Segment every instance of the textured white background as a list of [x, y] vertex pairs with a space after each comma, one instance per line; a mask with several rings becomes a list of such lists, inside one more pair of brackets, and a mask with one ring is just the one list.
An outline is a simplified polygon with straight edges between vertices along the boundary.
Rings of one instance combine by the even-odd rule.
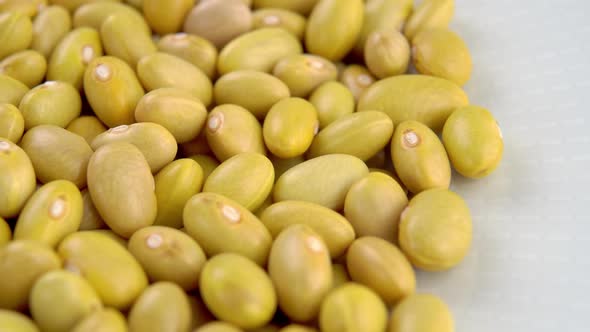
[[503, 130], [505, 141], [504, 161], [496, 172], [485, 180], [473, 181], [455, 176], [453, 189], [466, 198], [474, 217], [474, 247], [471, 254], [462, 265], [448, 273], [438, 274], [419, 273], [419, 289], [441, 295], [450, 305], [456, 319], [457, 332], [505, 332], [542, 331], [585, 332], [590, 330], [590, 0], [456, 0], [456, 13], [452, 27], [468, 42], [474, 61], [474, 73], [466, 88], [472, 103], [487, 107], [495, 114]]

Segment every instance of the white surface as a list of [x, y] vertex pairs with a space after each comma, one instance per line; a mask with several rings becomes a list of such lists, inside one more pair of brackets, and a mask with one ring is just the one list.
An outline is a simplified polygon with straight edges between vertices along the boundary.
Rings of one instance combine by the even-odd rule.
[[487, 107], [495, 114], [503, 130], [505, 141], [504, 162], [494, 174], [483, 180], [473, 181], [455, 177], [453, 188], [466, 198], [474, 216], [475, 237], [473, 252], [462, 265], [449, 273], [437, 274], [419, 273], [419, 289], [441, 295], [451, 306], [456, 318], [457, 332], [590, 331], [590, 135], [590, 1], [586, 0], [456, 0], [456, 15], [452, 26], [469, 44], [474, 60], [474, 73], [466, 88], [472, 103]]

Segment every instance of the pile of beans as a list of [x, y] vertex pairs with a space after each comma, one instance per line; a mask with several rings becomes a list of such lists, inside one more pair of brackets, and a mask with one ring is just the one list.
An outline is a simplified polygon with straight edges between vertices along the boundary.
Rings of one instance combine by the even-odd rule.
[[454, 12], [454, 0], [424, 0], [415, 6], [412, 0], [4, 0], [0, 2], [0, 331], [21, 332], [277, 332], [453, 332], [455, 322], [447, 305], [437, 296], [416, 292], [415, 268], [440, 273], [461, 264], [472, 244], [472, 219], [465, 200], [449, 189], [452, 175], [482, 179], [495, 170], [503, 155], [502, 134], [491, 112], [470, 102], [462, 87], [471, 78], [472, 58], [462, 38], [448, 27]]

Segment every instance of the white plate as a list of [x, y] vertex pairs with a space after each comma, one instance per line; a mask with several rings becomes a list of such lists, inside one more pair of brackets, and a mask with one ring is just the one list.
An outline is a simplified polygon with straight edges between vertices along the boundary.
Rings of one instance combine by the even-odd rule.
[[474, 73], [466, 88], [472, 103], [487, 107], [495, 114], [503, 130], [505, 141], [504, 161], [496, 172], [486, 179], [474, 181], [455, 176], [453, 188], [466, 199], [474, 215], [475, 238], [472, 253], [462, 265], [448, 273], [437, 274], [419, 273], [419, 289], [441, 295], [450, 305], [454, 313], [458, 332], [503, 332], [544, 331], [583, 332], [590, 331], [590, 152], [590, 0], [456, 0], [456, 14], [452, 26], [468, 43], [474, 59]]

